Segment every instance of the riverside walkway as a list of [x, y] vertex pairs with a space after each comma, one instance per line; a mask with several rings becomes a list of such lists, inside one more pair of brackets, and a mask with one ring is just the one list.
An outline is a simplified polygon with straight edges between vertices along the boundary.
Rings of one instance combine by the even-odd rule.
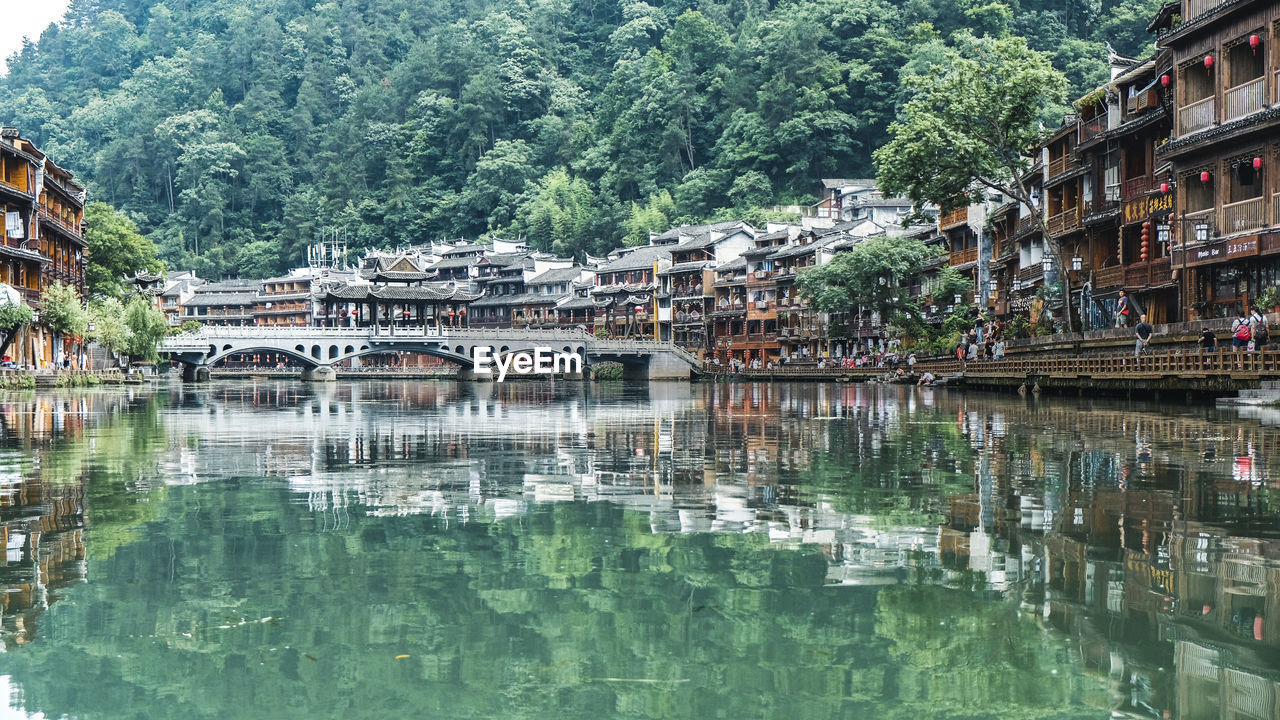
[[[1257, 387], [1263, 380], [1280, 380], [1280, 350], [1271, 349], [1255, 352], [1223, 351], [1208, 353], [1192, 349], [1166, 349], [1147, 352], [1136, 358], [1131, 351], [1080, 355], [1059, 353], [1032, 354], [1028, 352], [998, 360], [963, 361], [953, 358], [927, 358], [918, 361], [914, 368], [915, 376], [928, 371], [939, 378], [953, 379], [967, 386], [1016, 387], [1068, 390], [1094, 389], [1124, 391], [1176, 391], [1225, 393]], [[702, 374], [715, 377], [773, 380], [838, 380], [849, 381], [891, 378], [898, 367], [906, 369], [905, 362], [892, 367], [819, 368], [815, 366], [782, 366], [777, 368], [728, 373], [711, 366], [703, 367]]]

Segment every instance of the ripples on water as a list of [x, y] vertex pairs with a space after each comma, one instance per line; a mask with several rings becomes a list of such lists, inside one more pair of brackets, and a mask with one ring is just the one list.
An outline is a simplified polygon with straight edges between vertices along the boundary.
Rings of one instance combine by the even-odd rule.
[[1277, 718], [1280, 627], [1275, 480], [1270, 465], [1280, 434], [1268, 418], [1197, 408], [1003, 397], [852, 385], [654, 385], [378, 383], [313, 386], [271, 382], [162, 387], [156, 392], [6, 395], [0, 398], [0, 516], [8, 555], [0, 571], [0, 690], [22, 717], [368, 717], [1241, 718]]

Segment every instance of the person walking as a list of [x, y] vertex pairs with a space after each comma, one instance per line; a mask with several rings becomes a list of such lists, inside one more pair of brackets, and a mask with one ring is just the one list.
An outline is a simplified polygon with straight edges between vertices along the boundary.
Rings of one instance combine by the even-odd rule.
[[1150, 340], [1154, 332], [1154, 327], [1147, 322], [1147, 316], [1144, 314], [1140, 316], [1139, 322], [1135, 327], [1135, 350], [1134, 354], [1135, 358], [1139, 356], [1148, 348]]
[[1232, 346], [1233, 352], [1239, 352], [1243, 349], [1247, 349], [1252, 334], [1249, 323], [1249, 319], [1245, 316], [1239, 315], [1232, 321]]
[[1217, 338], [1212, 330], [1206, 328], [1202, 333], [1198, 341], [1198, 345], [1203, 353], [1212, 353], [1216, 351], [1217, 347]]
[[1116, 327], [1123, 327], [1128, 325], [1129, 320], [1129, 316], [1131, 312], [1130, 302], [1125, 291], [1121, 290], [1117, 301], [1116, 312]]
[[1249, 324], [1254, 350], [1261, 350], [1265, 347], [1269, 340], [1269, 331], [1265, 315], [1256, 307], [1254, 307], [1249, 317]]

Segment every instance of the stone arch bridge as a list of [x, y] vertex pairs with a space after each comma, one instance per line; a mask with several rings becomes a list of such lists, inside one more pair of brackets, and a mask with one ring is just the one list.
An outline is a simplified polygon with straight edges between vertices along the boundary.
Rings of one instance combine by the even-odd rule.
[[405, 351], [436, 356], [460, 365], [459, 380], [487, 380], [493, 378], [471, 372], [476, 350], [484, 347], [494, 357], [549, 348], [552, 353], [577, 353], [582, 359], [584, 371], [592, 364], [604, 361], [620, 362], [626, 379], [688, 379], [700, 365], [693, 355], [667, 342], [600, 339], [581, 330], [539, 330], [401, 327], [335, 328], [314, 327], [210, 326], [200, 330], [169, 337], [161, 343], [158, 352], [183, 365], [183, 380], [207, 379], [209, 366], [231, 355], [259, 352], [272, 352], [290, 356], [304, 366], [303, 380], [334, 380], [334, 364], [372, 354]]

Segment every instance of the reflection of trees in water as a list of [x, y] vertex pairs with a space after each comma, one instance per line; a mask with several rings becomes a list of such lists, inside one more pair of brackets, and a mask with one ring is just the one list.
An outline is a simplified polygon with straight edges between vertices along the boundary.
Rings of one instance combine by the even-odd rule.
[[[90, 586], [78, 607], [58, 608], [58, 643], [84, 637], [100, 648], [67, 667], [89, 672], [123, 646], [129, 659], [110, 675], [107, 707], [122, 709], [137, 698], [185, 698], [195, 716], [248, 714], [215, 690], [284, 707], [300, 696], [313, 706], [459, 709], [508, 716], [515, 704], [534, 717], [569, 707], [589, 712], [664, 715], [782, 712], [730, 696], [729, 688], [789, 688], [787, 712], [914, 717], [974, 713], [1037, 717], [1076, 703], [1144, 712], [1130, 696], [1155, 709], [1192, 686], [1163, 628], [1174, 622], [1238, 649], [1231, 662], [1257, 662], [1250, 649], [1274, 648], [1280, 612], [1237, 599], [1279, 597], [1267, 535], [1277, 529], [1268, 462], [1277, 431], [1208, 412], [1165, 415], [1137, 408], [932, 393], [932, 405], [899, 388], [707, 385], [656, 399], [635, 388], [544, 384], [475, 390], [448, 383], [339, 385], [330, 389], [271, 382], [179, 390], [120, 429], [113, 451], [80, 461], [67, 454], [49, 462], [88, 466]], [[1082, 678], [1031, 620], [1040, 616], [1065, 633], [1092, 677]], [[36, 691], [73, 711], [87, 707], [68, 690], [36, 684]], [[145, 458], [163, 457], [163, 482], [220, 482], [166, 490]], [[57, 659], [35, 653], [27, 670], [51, 672]], [[94, 618], [127, 616], [141, 609], [140, 617], [101, 629]], [[904, 589], [819, 586], [906, 582]], [[607, 500], [602, 503], [539, 504], [541, 498]], [[1227, 665], [1217, 664], [1213, 682], [1226, 689]], [[283, 687], [259, 690], [258, 671]], [[1007, 591], [972, 594], [969, 584]], [[1127, 679], [1104, 691], [1113, 672]]]
[[[64, 597], [66, 589], [87, 579], [87, 568], [96, 560], [108, 556], [114, 547], [132, 540], [128, 531], [153, 515], [154, 506], [138, 501], [146, 497], [128, 492], [147, 484], [155, 473], [158, 453], [166, 446], [154, 409], [145, 394], [89, 391], [7, 394], [0, 402], [0, 422], [8, 445], [22, 449], [0, 456], [0, 466], [5, 479], [0, 490], [0, 535], [8, 551], [0, 572], [0, 611], [3, 615], [3, 642], [28, 643], [36, 637], [37, 621], [47, 607]], [[86, 540], [85, 525], [92, 526]]]
[[[173, 489], [157, 528], [104, 563], [106, 578], [85, 588], [78, 603], [55, 609], [57, 621], [39, 651], [14, 657], [12, 670], [30, 704], [47, 712], [113, 717], [147, 706], [163, 717], [313, 717], [318, 707], [359, 716], [390, 711], [425, 716], [543, 717], [676, 716], [919, 717], [925, 694], [948, 699], [932, 717], [964, 714], [1045, 717], [1088, 695], [1065, 662], [1062, 674], [1025, 687], [1011, 681], [979, 688], [1005, 668], [1053, 668], [1042, 647], [1029, 647], [1030, 629], [1012, 641], [979, 643], [978, 628], [1006, 619], [1007, 607], [985, 613], [982, 600], [950, 605], [957, 631], [927, 621], [918, 601], [879, 600], [875, 588], [823, 588], [826, 561], [816, 551], [779, 551], [758, 535], [654, 535], [644, 515], [604, 504], [543, 506], [519, 518], [447, 527], [441, 517], [364, 518], [343, 532], [317, 532], [315, 518], [297, 505], [269, 519], [258, 509], [281, 506], [283, 488], [259, 485], [221, 493], [197, 486]], [[980, 646], [986, 668], [960, 665], [949, 672], [894, 669], [931, 653], [940, 633], [968, 653]], [[880, 613], [893, 612], [919, 615], [919, 620], [885, 620]], [[65, 682], [66, 677], [93, 678], [87, 686]]]

